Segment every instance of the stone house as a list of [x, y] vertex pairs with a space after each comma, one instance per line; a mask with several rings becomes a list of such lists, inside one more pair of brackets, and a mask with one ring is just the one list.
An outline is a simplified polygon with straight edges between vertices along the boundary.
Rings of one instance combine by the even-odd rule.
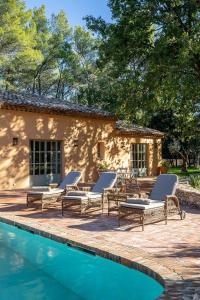
[[128, 168], [143, 176], [151, 176], [156, 175], [158, 166], [161, 159], [161, 148], [163, 133], [155, 130], [134, 125], [125, 125], [124, 121], [119, 121], [116, 117], [110, 113], [94, 108], [72, 103], [65, 100], [43, 97], [18, 94], [0, 91], [0, 189], [25, 188], [35, 185], [45, 185], [51, 182], [58, 182], [69, 170], [82, 170], [83, 174], [82, 179], [85, 182], [94, 181], [97, 177], [97, 167], [100, 162], [104, 161], [109, 165], [109, 169]]

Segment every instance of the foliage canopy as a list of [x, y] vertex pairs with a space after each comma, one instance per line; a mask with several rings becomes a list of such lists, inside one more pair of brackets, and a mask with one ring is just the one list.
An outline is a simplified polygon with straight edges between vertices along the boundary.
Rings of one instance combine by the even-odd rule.
[[0, 85], [7, 89], [15, 90], [67, 99], [84, 104], [95, 105], [118, 114], [119, 117], [167, 132], [165, 148], [166, 155], [170, 155], [169, 151], [178, 154], [184, 159], [185, 167], [191, 152], [197, 161], [200, 151], [199, 113], [200, 75], [200, 2], [195, 0], [109, 0], [108, 2], [112, 15], [113, 23], [107, 23], [101, 18], [96, 19], [91, 16], [86, 16], [87, 30], [79, 26], [74, 28], [70, 27], [66, 16], [63, 11], [47, 20], [44, 6], [27, 11], [24, 0], [0, 0]]

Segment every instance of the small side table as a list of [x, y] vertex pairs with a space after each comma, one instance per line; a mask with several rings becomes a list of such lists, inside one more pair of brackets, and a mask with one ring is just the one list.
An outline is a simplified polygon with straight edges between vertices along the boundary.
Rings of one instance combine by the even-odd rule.
[[[108, 216], [109, 216], [111, 211], [118, 211], [120, 202], [126, 202], [127, 200], [127, 195], [125, 193], [115, 192], [113, 193], [109, 193], [107, 194], [108, 206]], [[111, 206], [111, 204], [114, 204], [114, 206]]]

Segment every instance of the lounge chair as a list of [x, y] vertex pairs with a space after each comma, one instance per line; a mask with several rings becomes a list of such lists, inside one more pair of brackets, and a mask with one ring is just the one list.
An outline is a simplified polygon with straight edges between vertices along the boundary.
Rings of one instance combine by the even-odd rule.
[[127, 198], [127, 201], [120, 203], [119, 208], [119, 226], [121, 220], [127, 218], [132, 220], [132, 221], [140, 224], [144, 231], [144, 225], [165, 220], [166, 224], [169, 215], [179, 214], [182, 220], [186, 214], [181, 210], [178, 199], [175, 195], [176, 190], [178, 183], [178, 176], [171, 174], [163, 174], [158, 176], [157, 180], [148, 198]]
[[76, 207], [77, 208], [79, 213], [83, 213], [87, 210], [92, 207], [97, 207], [102, 209], [103, 212], [103, 209], [104, 199], [107, 192], [111, 190], [114, 186], [116, 182], [117, 178], [117, 176], [116, 172], [102, 172], [98, 180], [94, 186], [91, 190], [92, 191], [76, 191], [67, 193], [67, 195], [61, 197], [62, 205], [62, 214], [63, 216], [65, 210], [70, 210], [78, 212], [77, 211]]
[[27, 193], [27, 207], [29, 207], [30, 203], [35, 202], [41, 202], [41, 206], [42, 212], [44, 208], [54, 204], [57, 202], [61, 195], [65, 194], [67, 190], [78, 190], [78, 189], [77, 185], [81, 178], [81, 172], [77, 171], [72, 171], [67, 174], [63, 180], [57, 188], [53, 187], [56, 185], [51, 185], [45, 190], [43, 190], [39, 189], [38, 191], [35, 189]]

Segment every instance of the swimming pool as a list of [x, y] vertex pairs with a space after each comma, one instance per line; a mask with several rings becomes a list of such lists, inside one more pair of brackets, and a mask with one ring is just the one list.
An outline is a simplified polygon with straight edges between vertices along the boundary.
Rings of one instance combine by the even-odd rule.
[[64, 244], [62, 244], [7, 224], [0, 223], [0, 300], [65, 300], [152, 300], [157, 298], [163, 291], [163, 287], [156, 281], [142, 273], [101, 257], [75, 249]]

